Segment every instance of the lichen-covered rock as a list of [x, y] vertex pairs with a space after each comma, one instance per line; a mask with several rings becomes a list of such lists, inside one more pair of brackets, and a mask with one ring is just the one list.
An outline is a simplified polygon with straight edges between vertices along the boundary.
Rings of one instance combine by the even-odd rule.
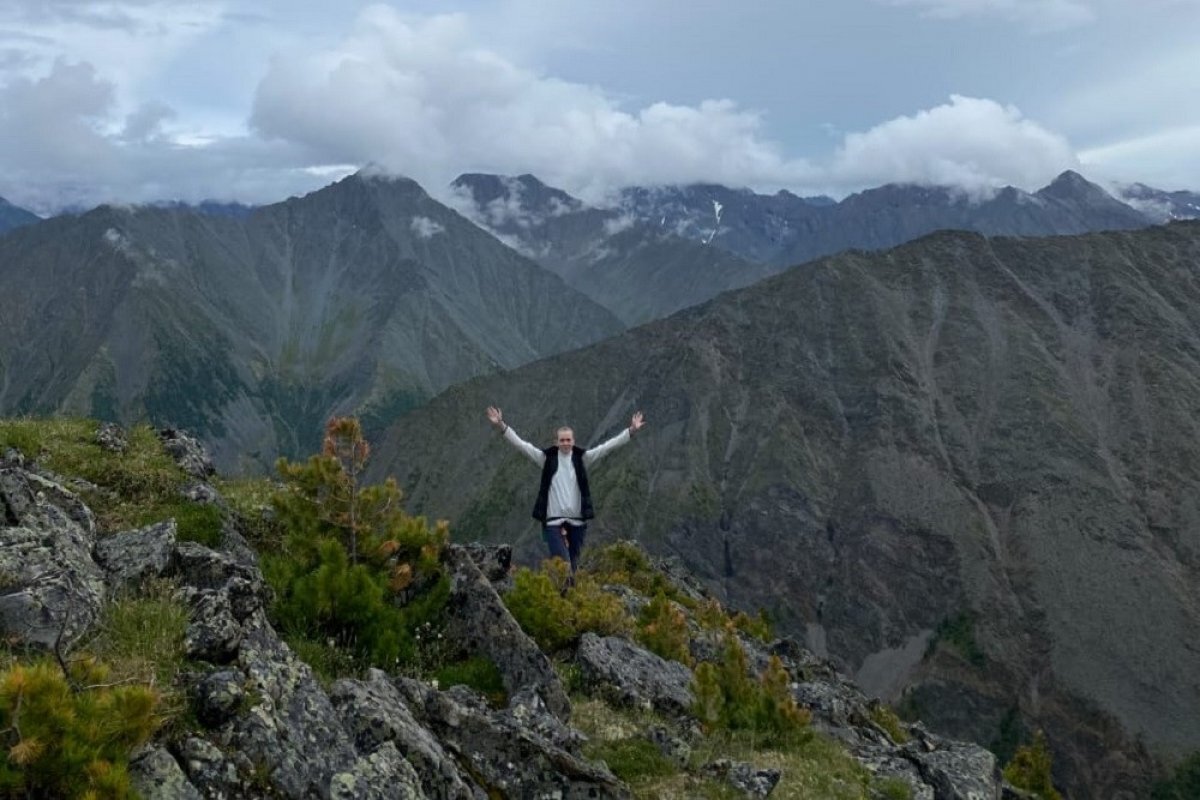
[[550, 660], [516, 622], [487, 578], [475, 563], [466, 548], [450, 545], [446, 552], [446, 563], [450, 573], [451, 587], [448, 633], [468, 650], [484, 655], [498, 667], [505, 688], [510, 696], [529, 686], [538, 693], [552, 713], [565, 722], [570, 716], [570, 703]]
[[721, 758], [707, 764], [701, 769], [702, 773], [725, 781], [737, 790], [750, 797], [761, 798], [767, 797], [773, 792], [781, 777], [780, 770], [771, 768], [758, 768], [751, 764]]
[[219, 494], [216, 489], [209, 484], [202, 481], [192, 481], [183, 487], [180, 491], [181, 495], [191, 501], [201, 505], [218, 504], [221, 499]]
[[425, 795], [436, 800], [481, 800], [487, 795], [461, 773], [453, 756], [445, 751], [440, 742], [415, 719], [392, 680], [380, 670], [371, 669], [363, 681], [345, 679], [337, 681], [331, 688], [330, 697], [345, 728], [352, 737], [359, 752], [375, 752], [385, 744], [393, 744], [415, 771]]
[[104, 450], [114, 453], [123, 453], [127, 450], [129, 445], [127, 435], [123, 428], [115, 423], [105, 422], [99, 425], [96, 435], [96, 442]]
[[620, 637], [601, 637], [589, 631], [581, 637], [576, 656], [586, 682], [599, 687], [616, 701], [627, 705], [658, 710], [675, 715], [685, 715], [690, 713], [694, 700], [690, 687], [693, 678], [691, 670], [678, 662], [666, 660]]
[[414, 715], [448, 747], [454, 750], [468, 764], [467, 769], [487, 790], [505, 797], [524, 798], [552, 797], [561, 798], [626, 798], [630, 796], [627, 788], [604, 767], [590, 763], [561, 748], [526, 726], [508, 710], [492, 711], [483, 702], [469, 699], [470, 691], [459, 686], [448, 692], [440, 692], [412, 679], [398, 678], [396, 684]]
[[129, 587], [134, 586], [147, 579], [163, 575], [168, 569], [176, 545], [177, 529], [174, 519], [135, 530], [121, 532], [100, 538], [95, 545], [95, 558], [104, 567], [111, 585]]
[[197, 682], [193, 690], [197, 718], [206, 726], [217, 727], [230, 719], [235, 715], [246, 698], [246, 694], [243, 685], [244, 678], [240, 672], [230, 669], [225, 669], [210, 673]]
[[210, 798], [229, 798], [243, 796], [242, 787], [244, 782], [234, 762], [218, 747], [208, 740], [195, 736], [187, 736], [177, 745], [177, 756], [190, 783], [199, 790], [203, 796]]
[[229, 594], [223, 591], [199, 590], [192, 587], [187, 587], [180, 593], [190, 610], [188, 623], [185, 633], [185, 650], [187, 657], [216, 664], [227, 664], [237, 655], [244, 631], [234, 616]]
[[946, 740], [931, 736], [905, 747], [905, 752], [917, 767], [925, 782], [933, 788], [937, 800], [999, 800], [1002, 794], [995, 757], [991, 752], [975, 744]]
[[329, 790], [330, 800], [426, 800], [427, 796], [422, 790], [417, 774], [392, 742], [386, 742], [373, 752], [359, 759], [349, 770], [337, 773], [331, 778]]
[[525, 687], [509, 698], [507, 709], [515, 721], [551, 742], [556, 746], [578, 755], [586, 739], [582, 734], [564, 723], [549, 710], [542, 698], [532, 687]]
[[188, 779], [178, 762], [168, 751], [161, 747], [151, 747], [138, 754], [130, 761], [129, 772], [132, 787], [143, 800], [203, 800], [203, 795]]
[[91, 513], [73, 493], [56, 483], [16, 467], [0, 469], [0, 632], [26, 644], [49, 648], [59, 641], [68, 647], [85, 634], [98, 619], [106, 592], [102, 570], [93, 562], [94, 526]]
[[462, 548], [488, 580], [494, 584], [505, 579], [509, 574], [511, 567], [513, 550], [511, 544], [501, 544], [493, 545], [478, 543], [461, 544]]
[[164, 429], [157, 432], [166, 451], [186, 474], [200, 480], [204, 480], [215, 473], [215, 469], [207, 451], [198, 439], [185, 432], [173, 429]]

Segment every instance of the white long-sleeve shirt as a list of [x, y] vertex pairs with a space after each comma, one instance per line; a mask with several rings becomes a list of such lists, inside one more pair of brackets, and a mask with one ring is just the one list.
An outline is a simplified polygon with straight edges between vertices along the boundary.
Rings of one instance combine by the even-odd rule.
[[[581, 496], [570, 450], [565, 455], [557, 449], [555, 455], [558, 459], [558, 466], [551, 480], [548, 497], [546, 526], [550, 526], [567, 522], [582, 524], [581, 507]], [[585, 466], [589, 466], [618, 447], [627, 443], [632, 438], [627, 427], [621, 433], [598, 445], [585, 451], [582, 457]], [[506, 426], [503, 437], [540, 467], [544, 465], [546, 456], [543, 450], [523, 440], [510, 426]]]

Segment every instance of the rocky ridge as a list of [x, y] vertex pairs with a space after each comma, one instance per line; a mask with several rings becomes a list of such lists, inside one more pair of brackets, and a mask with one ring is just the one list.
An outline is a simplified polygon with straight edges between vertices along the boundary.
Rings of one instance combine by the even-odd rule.
[[[10, 448], [0, 463], [0, 575], [0, 624], [6, 637], [32, 647], [45, 646], [54, 628], [67, 648], [82, 638], [105, 601], [155, 576], [172, 580], [190, 615], [185, 638], [189, 666], [176, 687], [188, 697], [198, 722], [153, 742], [135, 755], [131, 767], [137, 789], [144, 798], [349, 798], [630, 797], [632, 791], [603, 764], [584, 756], [585, 736], [571, 726], [573, 709], [557, 669], [510, 617], [496, 590], [507, 582], [508, 549], [451, 545], [445, 554], [454, 592], [450, 635], [491, 657], [504, 677], [508, 701], [498, 708], [466, 686], [442, 687], [376, 670], [325, 686], [282, 640], [267, 616], [271, 594], [235, 515], [226, 514], [221, 543], [214, 549], [179, 539], [172, 520], [133, 530], [104, 534], [68, 479], [48, 472]], [[869, 774], [905, 787], [909, 797], [936, 800], [1000, 798], [1003, 790], [992, 755], [978, 746], [942, 739], [917, 724], [888, 732], [876, 722], [876, 706], [832, 666], [789, 639], [767, 644], [742, 636], [752, 669], [776, 655], [788, 670], [791, 694], [813, 714], [813, 726], [842, 744]], [[690, 671], [680, 663], [665, 661], [625, 638], [585, 635], [574, 652], [584, 692], [633, 708], [656, 709], [664, 725], [632, 732], [679, 759], [699, 733], [690, 710]], [[779, 772], [725, 759], [688, 767], [754, 797], [769, 796], [780, 779]], [[204, 454], [177, 435], [169, 437], [180, 464], [205, 464]], [[224, 504], [218, 492], [204, 484], [194, 502]], [[624, 589], [627, 602], [646, 603]], [[679, 583], [680, 592], [696, 592], [690, 583]], [[662, 565], [668, 581], [678, 568]]]

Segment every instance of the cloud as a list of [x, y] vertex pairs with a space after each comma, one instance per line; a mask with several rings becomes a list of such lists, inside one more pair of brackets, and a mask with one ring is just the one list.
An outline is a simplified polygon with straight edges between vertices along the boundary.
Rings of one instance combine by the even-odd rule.
[[1062, 30], [1092, 23], [1098, 18], [1092, 0], [875, 0], [889, 5], [917, 7], [924, 10], [924, 15], [935, 18], [952, 19], [977, 15], [987, 15], [996, 16], [1025, 25], [1035, 32], [1041, 33]]
[[1066, 139], [1023, 117], [1018, 109], [991, 100], [953, 95], [948, 103], [882, 123], [865, 132], [847, 134], [826, 174], [830, 187], [846, 189], [891, 182], [959, 186], [971, 191], [983, 191], [1009, 184], [1024, 188], [1038, 188], [1064, 170], [1079, 167], [1079, 161]]
[[477, 45], [468, 19], [458, 14], [411, 21], [388, 7], [375, 6], [362, 13], [352, 34], [333, 49], [275, 58], [257, 90], [251, 117], [253, 128], [264, 136], [303, 144], [331, 161], [376, 161], [439, 192], [460, 171], [529, 172], [590, 200], [617, 186], [633, 183], [675, 183], [702, 180], [783, 186], [806, 177], [810, 168], [804, 161], [783, 157], [779, 146], [765, 137], [762, 116], [725, 99], [708, 100], [689, 106], [658, 102], [630, 111], [599, 88], [540, 75]]
[[421, 239], [429, 239], [438, 234], [444, 232], [444, 226], [433, 220], [427, 217], [421, 216], [417, 216], [412, 219], [411, 227], [414, 233]]
[[1200, 125], [1176, 127], [1146, 135], [1134, 136], [1082, 151], [1079, 155], [1081, 163], [1089, 170], [1093, 170], [1113, 179], [1128, 182], [1141, 182], [1166, 190], [1200, 190]]

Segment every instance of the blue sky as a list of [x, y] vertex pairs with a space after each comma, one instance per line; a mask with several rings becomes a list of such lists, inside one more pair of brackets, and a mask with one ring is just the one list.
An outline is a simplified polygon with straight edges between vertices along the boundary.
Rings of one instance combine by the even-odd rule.
[[460, 171], [529, 172], [591, 200], [626, 184], [700, 181], [838, 195], [890, 181], [954, 184], [976, 193], [1009, 183], [1033, 190], [1067, 167], [1104, 182], [1141, 181], [1165, 188], [1200, 189], [1200, 0], [846, 0], [823, 2], [516, 0], [374, 3], [177, 0], [6, 0], [0, 7], [0, 196], [44, 212], [63, 204], [209, 198], [264, 202], [311, 190], [368, 162], [417, 178], [436, 195]]

